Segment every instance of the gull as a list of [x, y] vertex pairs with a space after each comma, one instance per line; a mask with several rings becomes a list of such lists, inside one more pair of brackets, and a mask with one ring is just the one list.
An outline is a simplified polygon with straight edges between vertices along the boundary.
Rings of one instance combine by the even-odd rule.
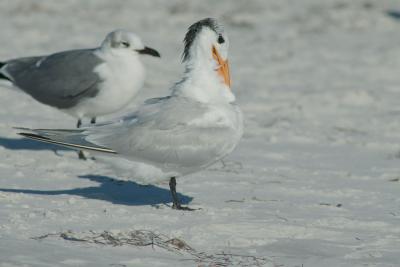
[[232, 92], [228, 60], [228, 37], [220, 24], [215, 19], [207, 18], [197, 22], [190, 26], [184, 40], [183, 60], [185, 67], [183, 78], [173, 86], [171, 94], [166, 97], [149, 99], [134, 112], [116, 120], [73, 130], [41, 129], [24, 129], [19, 134], [25, 137], [39, 141], [61, 145], [77, 149], [82, 149], [122, 157], [130, 161], [145, 164], [161, 172], [160, 179], [169, 179], [169, 185], [172, 197], [172, 209], [190, 209], [181, 205], [176, 192], [176, 178], [200, 171], [222, 159], [233, 151], [241, 138], [243, 130], [243, 124], [242, 113], [235, 101], [235, 97]]
[[[28, 94], [41, 103], [57, 108], [77, 118], [77, 128], [81, 127], [83, 117], [89, 117], [93, 125], [96, 121], [96, 117], [116, 112], [128, 105], [142, 87], [145, 79], [145, 70], [138, 56], [144, 54], [160, 57], [159, 53], [155, 50], [143, 45], [140, 37], [134, 33], [124, 30], [115, 30], [107, 35], [100, 47], [92, 49], [85, 49], [65, 51], [45, 56], [19, 58], [0, 63], [0, 79], [8, 80], [15, 86]], [[87, 159], [81, 150], [79, 151], [79, 159]]]
[[83, 117], [91, 118], [91, 123], [96, 123], [96, 117], [116, 112], [128, 105], [142, 87], [145, 79], [145, 70], [139, 56], [143, 54], [160, 57], [157, 51], [144, 45], [140, 37], [134, 33], [120, 29], [108, 34], [100, 47], [89, 49], [69, 50], [45, 56], [24, 57], [0, 62], [0, 79], [8, 80], [15, 86], [31, 96], [36, 100], [42, 103], [59, 109], [77, 118], [77, 128], [81, 127]]

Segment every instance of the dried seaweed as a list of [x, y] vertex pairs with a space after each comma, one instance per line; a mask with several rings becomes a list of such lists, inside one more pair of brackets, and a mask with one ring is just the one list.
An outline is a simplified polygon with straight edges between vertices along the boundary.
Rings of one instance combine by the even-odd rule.
[[147, 230], [134, 230], [125, 232], [117, 231], [106, 231], [98, 232], [94, 231], [82, 232], [81, 233], [77, 232], [69, 231], [47, 234], [31, 238], [37, 240], [42, 240], [51, 237], [60, 238], [67, 241], [89, 243], [100, 245], [119, 246], [137, 246], [141, 247], [150, 246], [153, 248], [160, 248], [180, 255], [191, 256], [183, 261], [189, 261], [196, 262], [199, 267], [213, 267], [236, 266], [241, 266], [245, 267], [250, 266], [264, 266], [272, 262], [266, 258], [228, 253], [224, 252], [212, 254], [197, 251], [191, 247], [185, 242], [178, 238], [170, 238], [166, 235], [160, 234]]

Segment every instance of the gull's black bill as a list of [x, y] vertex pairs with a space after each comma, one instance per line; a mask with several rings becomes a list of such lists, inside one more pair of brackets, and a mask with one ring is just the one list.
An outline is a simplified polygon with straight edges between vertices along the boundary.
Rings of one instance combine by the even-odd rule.
[[140, 50], [135, 50], [140, 54], [146, 54], [156, 57], [161, 57], [158, 51], [156, 51], [156, 50], [149, 47], [145, 47], [144, 49]]

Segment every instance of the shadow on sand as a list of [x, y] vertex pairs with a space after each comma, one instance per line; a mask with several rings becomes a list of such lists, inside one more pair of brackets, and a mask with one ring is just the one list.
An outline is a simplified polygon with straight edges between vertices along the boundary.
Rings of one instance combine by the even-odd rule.
[[[98, 186], [79, 188], [64, 190], [42, 190], [20, 189], [12, 189], [0, 188], [0, 192], [7, 192], [42, 195], [72, 195], [84, 197], [84, 198], [101, 200], [110, 202], [114, 204], [138, 206], [143, 205], [148, 205], [165, 204], [171, 202], [171, 197], [169, 189], [162, 188], [152, 185], [141, 185], [131, 181], [123, 181], [115, 180], [109, 177], [93, 175], [78, 176], [82, 179], [88, 179], [99, 183]], [[182, 204], [187, 204], [194, 198], [182, 194], [178, 194]]]
[[[170, 203], [171, 201], [171, 197], [169, 189], [166, 189], [152, 185], [141, 185], [132, 181], [124, 181], [116, 180], [106, 176], [88, 175], [80, 176], [78, 178], [94, 181], [99, 183], [99, 185], [90, 187], [70, 189], [66, 190], [42, 190], [20, 189], [14, 189], [0, 188], [0, 192], [9, 192], [30, 194], [43, 195], [75, 195], [90, 199], [95, 199], [107, 201], [115, 204], [139, 206], [140, 205], [152, 205]], [[35, 141], [27, 139], [17, 139], [0, 137], [0, 146], [12, 150], [51, 150], [56, 151], [65, 150], [74, 151], [74, 150], [64, 147]], [[182, 204], [187, 204], [193, 199], [191, 197], [177, 193], [180, 199]]]

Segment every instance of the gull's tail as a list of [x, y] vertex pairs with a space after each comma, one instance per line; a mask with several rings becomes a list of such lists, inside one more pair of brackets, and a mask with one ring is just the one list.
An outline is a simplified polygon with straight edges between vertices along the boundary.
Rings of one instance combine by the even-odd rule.
[[118, 154], [113, 150], [105, 147], [99, 146], [86, 140], [87, 135], [84, 129], [69, 130], [59, 129], [38, 129], [18, 128], [14, 128], [24, 132], [17, 133], [20, 135], [30, 139], [42, 142], [54, 144], [71, 148], [79, 150], [83, 150], [99, 152], [114, 154]]
[[1, 70], [7, 63], [4, 62], [0, 62], [0, 80], [6, 80], [11, 81], [11, 79], [3, 74]]

